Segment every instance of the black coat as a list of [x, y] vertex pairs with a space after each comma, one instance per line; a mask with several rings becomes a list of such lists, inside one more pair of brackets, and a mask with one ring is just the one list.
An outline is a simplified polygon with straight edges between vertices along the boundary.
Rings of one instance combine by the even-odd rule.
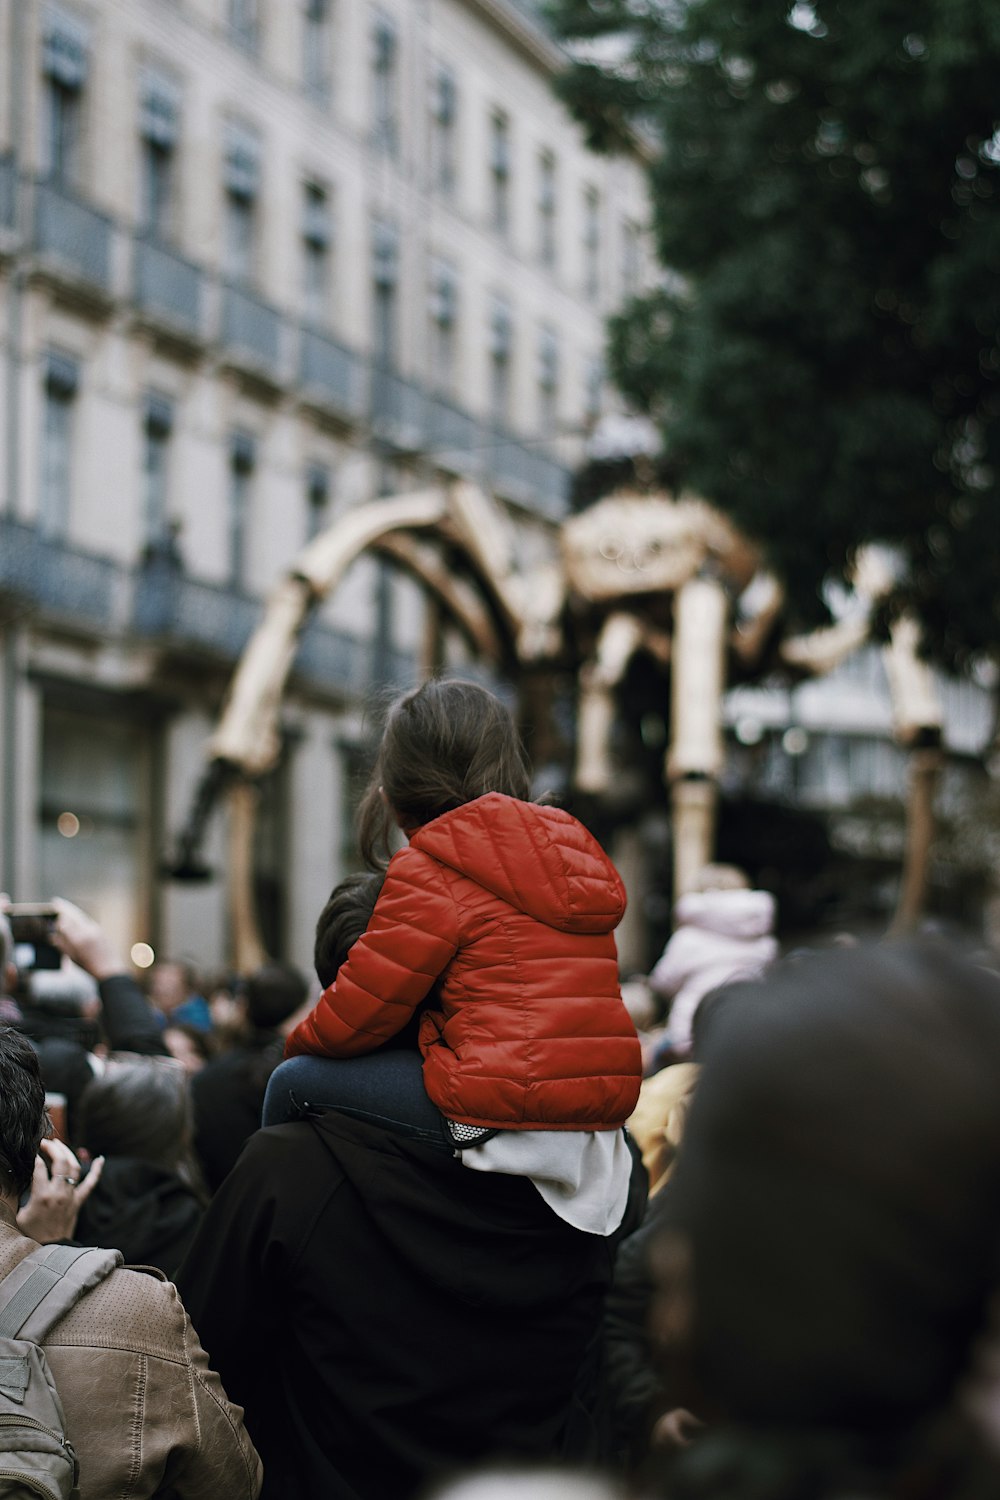
[[544, 1459], [559, 1453], [580, 1367], [595, 1336], [611, 1271], [613, 1243], [572, 1229], [551, 1213], [528, 1180], [470, 1171], [442, 1153], [332, 1112], [318, 1119], [270, 1128], [253, 1137], [212, 1203], [177, 1281], [185, 1303], [231, 1398], [245, 1407], [247, 1426], [265, 1464], [265, 1500], [408, 1500], [436, 1473], [490, 1458]]
[[194, 1116], [194, 1147], [209, 1191], [215, 1192], [235, 1163], [247, 1139], [260, 1127], [262, 1106], [270, 1074], [283, 1058], [283, 1038], [263, 1033], [252, 1045], [241, 1045], [213, 1060], [191, 1078], [191, 1093]]
[[189, 1249], [203, 1213], [202, 1203], [194, 1189], [175, 1171], [134, 1157], [107, 1157], [99, 1183], [81, 1209], [75, 1233], [76, 1243], [121, 1250], [127, 1264], [155, 1266], [171, 1278]]

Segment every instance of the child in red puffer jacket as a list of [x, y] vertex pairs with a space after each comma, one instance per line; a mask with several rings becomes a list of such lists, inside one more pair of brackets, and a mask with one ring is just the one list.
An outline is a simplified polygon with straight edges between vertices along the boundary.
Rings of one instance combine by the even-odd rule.
[[[620, 995], [614, 933], [625, 907], [624, 887], [608, 857], [583, 826], [563, 810], [531, 803], [526, 762], [511, 716], [499, 699], [475, 683], [434, 680], [402, 698], [390, 710], [373, 777], [360, 812], [361, 847], [370, 864], [387, 853], [395, 824], [410, 842], [390, 859], [371, 921], [313, 1011], [289, 1037], [285, 1056], [296, 1060], [278, 1071], [265, 1124], [281, 1118], [272, 1101], [284, 1093], [354, 1114], [453, 1151], [465, 1148], [465, 1165], [534, 1177], [552, 1169], [576, 1204], [587, 1198], [598, 1156], [620, 1188], [625, 1161], [614, 1139], [637, 1101], [641, 1069], [639, 1042]], [[418, 1035], [423, 1073], [416, 1074], [411, 1056], [383, 1048], [426, 1001]], [[321, 1069], [300, 1057], [342, 1059]]]

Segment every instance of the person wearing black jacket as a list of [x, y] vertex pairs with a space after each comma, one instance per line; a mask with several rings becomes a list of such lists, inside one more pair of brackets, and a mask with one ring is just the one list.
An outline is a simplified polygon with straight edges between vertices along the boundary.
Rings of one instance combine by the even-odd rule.
[[191, 1077], [191, 1091], [194, 1110], [195, 1149], [209, 1192], [214, 1192], [232, 1168], [246, 1140], [259, 1128], [267, 1081], [283, 1055], [284, 1037], [278, 1028], [306, 1000], [307, 986], [304, 976], [293, 965], [271, 962], [247, 977], [237, 998], [246, 1017], [242, 1040]]
[[[637, 1223], [646, 1192], [641, 1164], [622, 1230], [609, 1238], [574, 1229], [552, 1212], [528, 1178], [470, 1171], [441, 1149], [331, 1110], [256, 1132], [212, 1201], [177, 1279], [210, 1357], [241, 1405], [265, 1465], [264, 1497], [323, 1496], [328, 1500], [411, 1500], [438, 1474], [488, 1459], [527, 1461], [590, 1457], [586, 1398], [617, 1241]], [[331, 975], [366, 922], [370, 882], [356, 881], [332, 897], [317, 928], [317, 970]]]
[[574, 1230], [551, 1212], [528, 1179], [469, 1171], [440, 1151], [332, 1111], [317, 1117], [260, 1131], [250, 1141], [211, 1204], [176, 1281], [201, 1338], [233, 1399], [244, 1407], [247, 1426], [265, 1464], [265, 1496], [322, 1495], [327, 1500], [409, 1500], [435, 1475], [489, 1458], [544, 1459], [559, 1453], [579, 1372], [595, 1334], [611, 1272], [613, 1247], [607, 1239]]

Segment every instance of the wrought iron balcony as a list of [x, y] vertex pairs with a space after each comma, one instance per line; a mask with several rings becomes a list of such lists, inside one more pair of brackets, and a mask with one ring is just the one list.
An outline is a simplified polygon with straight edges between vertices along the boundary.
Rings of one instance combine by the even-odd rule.
[[50, 180], [37, 182], [35, 189], [34, 244], [46, 272], [73, 285], [110, 295], [112, 290], [111, 255], [113, 224], [110, 218], [72, 195], [65, 187]]
[[269, 384], [276, 386], [281, 384], [282, 318], [280, 313], [245, 289], [227, 284], [223, 289], [221, 337], [226, 356], [234, 365]]
[[502, 430], [494, 434], [494, 445], [488, 451], [488, 470], [491, 481], [499, 492], [518, 502], [538, 509], [551, 519], [558, 520], [565, 514], [568, 501], [571, 472], [545, 452], [526, 446]]
[[[263, 616], [264, 602], [226, 586], [187, 576], [178, 555], [166, 546], [153, 550], [136, 573], [132, 626], [137, 635], [154, 640], [161, 650], [181, 655], [195, 655], [231, 664], [236, 662]], [[292, 669], [316, 687], [341, 694], [361, 694], [368, 690], [371, 680], [371, 643], [348, 635], [316, 620], [303, 631]], [[413, 677], [413, 667], [402, 658], [393, 662], [394, 669], [406, 673], [404, 680], [407, 686]]]
[[83, 629], [109, 630], [127, 611], [125, 574], [113, 561], [83, 552], [62, 538], [47, 537], [34, 526], [0, 516], [0, 617], [5, 597], [16, 601], [19, 611], [26, 609], [49, 618], [68, 619]]
[[422, 388], [384, 366], [376, 365], [371, 372], [371, 418], [373, 427], [377, 435], [402, 451], [418, 452], [426, 445], [427, 400]]
[[308, 401], [345, 417], [356, 418], [363, 415], [365, 399], [365, 364], [357, 354], [315, 329], [307, 327], [302, 329], [300, 352], [300, 378]]
[[136, 573], [136, 586], [132, 626], [139, 635], [155, 638], [160, 646], [182, 652], [191, 651], [218, 657], [228, 662], [236, 662], [259, 619], [261, 607], [257, 600], [238, 593], [227, 586], [191, 578], [185, 574], [179, 557], [165, 547], [151, 553]]
[[427, 424], [426, 441], [430, 459], [438, 469], [467, 477], [478, 477], [484, 470], [493, 434], [480, 421], [461, 409], [438, 397], [430, 397], [427, 404]]
[[294, 672], [315, 684], [347, 693], [364, 694], [370, 687], [370, 673], [371, 651], [370, 643], [349, 635], [319, 621], [314, 621], [307, 626], [300, 640], [293, 667]]
[[136, 304], [144, 316], [156, 324], [193, 339], [200, 338], [204, 334], [202, 292], [203, 274], [197, 266], [151, 239], [137, 238], [135, 242], [134, 291]]

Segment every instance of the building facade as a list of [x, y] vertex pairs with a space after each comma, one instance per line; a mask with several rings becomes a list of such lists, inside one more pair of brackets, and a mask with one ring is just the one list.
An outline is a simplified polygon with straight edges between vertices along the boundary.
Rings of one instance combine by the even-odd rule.
[[[206, 856], [216, 876], [195, 888], [164, 879], [160, 863], [188, 810], [220, 699], [268, 589], [305, 541], [349, 507], [450, 474], [471, 475], [517, 512], [522, 547], [564, 514], [570, 469], [605, 401], [602, 356], [605, 318], [644, 277], [645, 178], [637, 159], [594, 157], [551, 91], [561, 53], [523, 0], [0, 0], [0, 885], [22, 901], [59, 893], [85, 904], [122, 943], [215, 965], [226, 959], [222, 823], [211, 825]], [[284, 767], [264, 789], [258, 855], [263, 926], [272, 951], [308, 966], [314, 916], [351, 857], [351, 780], [372, 692], [414, 680], [424, 622], [416, 587], [362, 558], [304, 637], [287, 703]]]

